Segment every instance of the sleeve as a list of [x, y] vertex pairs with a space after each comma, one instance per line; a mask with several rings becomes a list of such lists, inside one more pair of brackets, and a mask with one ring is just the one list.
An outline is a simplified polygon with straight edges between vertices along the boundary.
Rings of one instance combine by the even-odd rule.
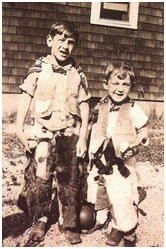
[[22, 83], [19, 87], [22, 91], [28, 93], [32, 98], [34, 95], [34, 94], [36, 87], [37, 80], [42, 69], [42, 65], [41, 65], [42, 63], [41, 58], [40, 58], [35, 61], [35, 62], [29, 70], [27, 75], [24, 80], [23, 85]]
[[138, 130], [147, 124], [148, 118], [148, 117], [143, 111], [138, 104], [134, 103], [134, 105], [131, 109], [131, 116], [134, 123], [136, 129]]
[[133, 119], [137, 133], [136, 145], [143, 144], [141, 145], [147, 146], [149, 145], [148, 130], [148, 128], [146, 126], [148, 121], [148, 117], [141, 108], [140, 106], [135, 103], [134, 102], [134, 106], [131, 109], [131, 115]]
[[144, 145], [144, 146], [148, 146], [149, 144], [148, 130], [146, 126], [143, 127], [138, 130], [137, 131], [137, 139], [138, 143]]
[[22, 90], [22, 91], [28, 93], [32, 98], [34, 95], [34, 93], [36, 88], [36, 84], [38, 77], [38, 73], [31, 73], [33, 74], [29, 74], [24, 80], [23, 84], [18, 87]]
[[78, 73], [80, 74], [81, 80], [79, 91], [79, 103], [80, 105], [83, 101], [84, 102], [88, 101], [91, 97], [90, 93], [88, 91], [88, 85], [86, 77], [84, 73], [82, 72]]

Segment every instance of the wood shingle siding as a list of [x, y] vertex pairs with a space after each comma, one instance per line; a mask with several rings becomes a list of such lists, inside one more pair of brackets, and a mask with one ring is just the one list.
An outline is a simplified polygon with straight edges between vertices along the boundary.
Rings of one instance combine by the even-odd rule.
[[139, 2], [138, 28], [136, 30], [123, 28], [119, 28], [101, 25], [90, 24], [91, 6], [91, 2], [25, 2], [7, 3], [3, 2], [2, 5], [2, 37], [3, 45], [2, 49], [3, 83], [2, 89], [4, 93], [19, 93], [19, 86], [23, 81], [25, 75], [35, 59], [40, 56], [48, 54], [49, 50], [46, 45], [46, 37], [51, 24], [56, 20], [67, 20], [76, 22], [80, 32], [80, 36], [78, 46], [74, 52], [74, 56], [77, 61], [82, 67], [88, 79], [90, 91], [93, 97], [102, 97], [105, 93], [102, 84], [105, 69], [112, 60], [124, 60], [129, 62], [133, 65], [136, 75], [135, 85], [133, 95], [136, 98], [141, 98], [141, 92], [144, 92], [146, 99], [154, 99], [163, 95], [164, 91], [164, 70], [163, 66], [164, 62], [164, 6], [163, 2]]

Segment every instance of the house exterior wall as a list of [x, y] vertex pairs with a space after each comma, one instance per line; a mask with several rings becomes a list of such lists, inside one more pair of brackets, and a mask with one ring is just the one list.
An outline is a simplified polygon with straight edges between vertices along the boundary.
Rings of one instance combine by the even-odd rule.
[[106, 68], [110, 61], [118, 59], [127, 61], [131, 63], [135, 69], [136, 77], [135, 87], [132, 94], [134, 98], [138, 99], [142, 98], [143, 92], [145, 99], [153, 100], [163, 96], [164, 92], [164, 22], [164, 2], [139, 2], [138, 29], [134, 30], [130, 29], [96, 25], [90, 24], [91, 2], [39, 2], [41, 3], [25, 2], [8, 3], [2, 2], [2, 39], [3, 43], [2, 52], [2, 64], [3, 68], [2, 87], [3, 93], [19, 93], [19, 84], [21, 84], [26, 74], [28, 69], [33, 63], [35, 59], [50, 52], [47, 48], [45, 38], [52, 23], [56, 20], [67, 20], [76, 22], [80, 32], [80, 36], [78, 46], [75, 50], [73, 55], [78, 63], [80, 64], [87, 77], [90, 91], [93, 97], [102, 97], [105, 93], [102, 84], [103, 75]]

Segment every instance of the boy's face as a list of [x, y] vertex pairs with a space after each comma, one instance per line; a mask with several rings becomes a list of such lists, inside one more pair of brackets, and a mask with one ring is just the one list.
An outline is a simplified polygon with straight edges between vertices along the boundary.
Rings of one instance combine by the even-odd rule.
[[75, 39], [71, 37], [67, 37], [65, 34], [65, 32], [62, 33], [64, 34], [56, 34], [53, 38], [49, 35], [47, 38], [47, 44], [50, 48], [51, 46], [51, 52], [52, 56], [56, 58], [58, 61], [63, 62], [68, 59], [68, 58], [71, 54], [74, 48], [75, 44]]
[[109, 79], [108, 81], [108, 85], [107, 86], [108, 92], [110, 96], [114, 101], [119, 103], [123, 101], [128, 95], [130, 91], [131, 87], [131, 82], [129, 74], [126, 74], [126, 75], [125, 79], [120, 79], [117, 74], [115, 75], [112, 74]]

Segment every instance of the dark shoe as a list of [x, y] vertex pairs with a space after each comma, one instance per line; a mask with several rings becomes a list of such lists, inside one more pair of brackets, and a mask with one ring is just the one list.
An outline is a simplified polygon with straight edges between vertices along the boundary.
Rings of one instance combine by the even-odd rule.
[[106, 245], [107, 244], [111, 246], [118, 246], [120, 242], [124, 236], [125, 233], [114, 228], [113, 227], [111, 232], [107, 237]]
[[134, 228], [125, 234], [124, 239], [124, 246], [127, 247], [136, 247], [137, 237], [135, 229], [136, 231], [136, 227]]
[[40, 242], [40, 241], [44, 240], [44, 239], [46, 232], [46, 227], [47, 223], [40, 221], [38, 221], [31, 230], [29, 237], [29, 240]]
[[70, 243], [71, 244], [77, 244], [82, 242], [81, 238], [79, 233], [71, 231], [72, 230], [66, 230], [66, 232], [64, 233], [66, 241]]
[[98, 222], [96, 222], [95, 226], [91, 229], [86, 232], [87, 234], [91, 234], [97, 230], [99, 230], [103, 228], [104, 228], [105, 224], [106, 223], [102, 224]]
[[125, 239], [124, 244], [125, 247], [136, 247], [136, 241], [132, 241]]
[[29, 239], [25, 244], [23, 247], [37, 247], [35, 246], [39, 245], [40, 242], [34, 241], [33, 241]]

